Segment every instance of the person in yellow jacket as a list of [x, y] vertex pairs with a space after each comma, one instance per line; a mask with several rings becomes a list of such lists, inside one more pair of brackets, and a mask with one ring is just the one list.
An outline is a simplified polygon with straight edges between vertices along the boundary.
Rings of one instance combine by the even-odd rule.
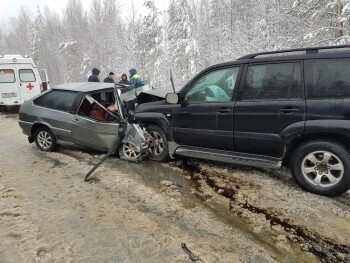
[[134, 68], [133, 68], [129, 70], [130, 76], [130, 83], [131, 89], [133, 89], [139, 87], [141, 84], [141, 77], [137, 74], [137, 70]]

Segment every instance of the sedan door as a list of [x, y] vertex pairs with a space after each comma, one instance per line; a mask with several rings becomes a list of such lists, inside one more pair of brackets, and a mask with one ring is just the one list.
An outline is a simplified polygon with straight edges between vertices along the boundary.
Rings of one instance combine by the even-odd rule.
[[93, 112], [98, 110], [101, 111], [100, 106], [96, 104], [85, 96], [80, 105], [79, 109], [75, 115], [71, 115], [72, 119], [71, 123], [72, 137], [75, 144], [84, 146], [98, 150], [105, 151], [109, 151], [113, 152], [119, 144], [121, 139], [119, 135], [119, 131], [120, 123], [115, 121], [100, 119], [102, 118], [96, 119], [94, 116]]

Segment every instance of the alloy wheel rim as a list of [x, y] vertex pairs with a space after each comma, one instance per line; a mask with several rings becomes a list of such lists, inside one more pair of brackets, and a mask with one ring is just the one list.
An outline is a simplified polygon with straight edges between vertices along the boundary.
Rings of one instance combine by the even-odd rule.
[[40, 131], [37, 136], [39, 145], [44, 149], [49, 149], [52, 145], [53, 141], [51, 136], [48, 132], [44, 131]]
[[163, 153], [164, 149], [164, 141], [162, 137], [158, 132], [153, 131], [151, 132], [150, 133], [149, 151], [152, 155], [156, 156], [160, 155]]
[[304, 158], [302, 162], [301, 169], [303, 175], [306, 180], [313, 185], [320, 187], [330, 187], [340, 182], [343, 177], [344, 173], [344, 167], [343, 163], [339, 158], [339, 157], [332, 153], [327, 151], [316, 151], [309, 154]]
[[137, 151], [136, 147], [129, 143], [124, 143], [122, 147], [123, 152], [124, 156], [128, 158], [133, 160], [138, 158], [138, 156], [139, 158], [141, 153]]

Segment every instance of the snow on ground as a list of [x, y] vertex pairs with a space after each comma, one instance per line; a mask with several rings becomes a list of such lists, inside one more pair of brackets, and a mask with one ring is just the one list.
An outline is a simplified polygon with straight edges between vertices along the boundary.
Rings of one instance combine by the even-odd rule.
[[350, 193], [332, 199], [311, 194], [299, 189], [286, 170], [274, 171], [189, 160], [161, 164], [148, 161], [138, 164], [125, 162], [113, 157], [108, 160], [96, 170], [89, 184], [83, 180], [86, 173], [98, 159], [92, 157], [99, 153], [77, 148], [62, 148], [56, 153], [45, 153], [38, 150], [34, 144], [30, 144], [22, 133], [13, 114], [1, 114], [0, 156], [1, 160], [0, 182], [0, 262], [192, 262], [181, 246], [183, 242], [199, 258], [200, 262], [349, 262], [350, 248], [350, 228], [348, 223], [350, 216]]

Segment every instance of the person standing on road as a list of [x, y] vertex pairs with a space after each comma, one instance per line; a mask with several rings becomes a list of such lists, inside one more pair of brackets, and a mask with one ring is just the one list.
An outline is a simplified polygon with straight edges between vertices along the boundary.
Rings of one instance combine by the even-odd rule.
[[130, 83], [127, 77], [127, 74], [123, 73], [121, 77], [121, 81], [120, 79], [119, 84], [122, 84], [129, 85]]
[[89, 76], [88, 81], [89, 82], [100, 82], [98, 75], [99, 75], [100, 71], [99, 69], [95, 68], [92, 69], [92, 74]]
[[141, 77], [137, 74], [137, 70], [134, 68], [133, 68], [129, 70], [130, 76], [130, 81], [131, 89], [134, 89], [140, 86], [141, 84]]
[[108, 76], [102, 81], [104, 82], [111, 83], [115, 83], [114, 78], [114, 73], [112, 72], [110, 72]]

